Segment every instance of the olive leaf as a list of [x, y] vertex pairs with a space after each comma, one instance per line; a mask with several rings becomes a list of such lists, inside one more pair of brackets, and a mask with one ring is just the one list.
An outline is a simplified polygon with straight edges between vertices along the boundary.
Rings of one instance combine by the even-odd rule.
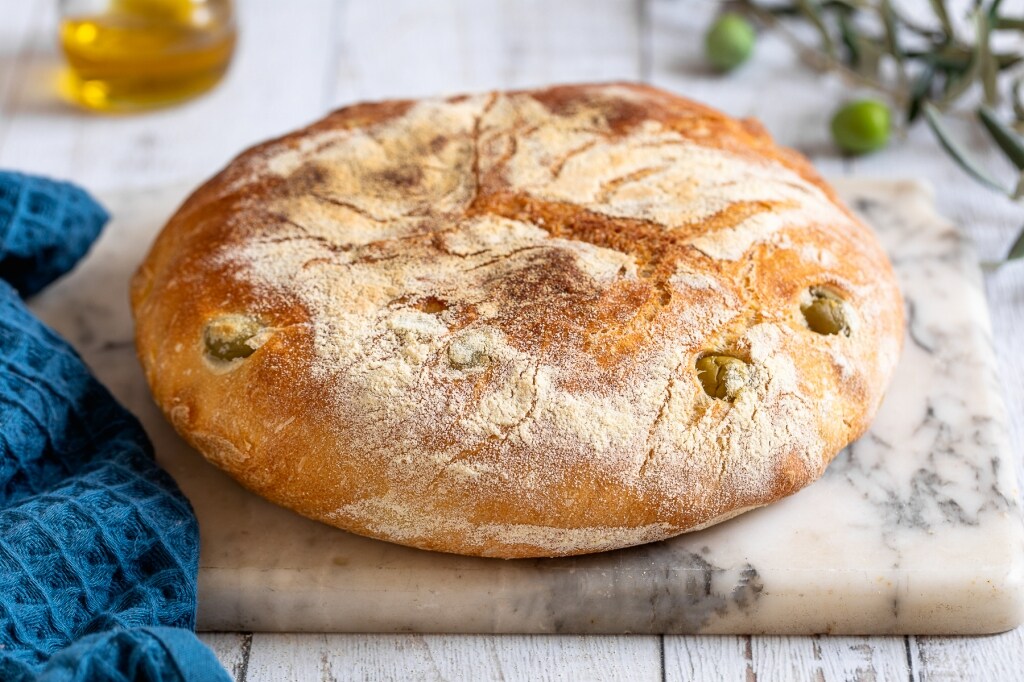
[[1024, 228], [1022, 230], [1015, 241], [1011, 246], [1007, 254], [1006, 259], [1007, 261], [1020, 259], [1024, 258]]
[[977, 110], [978, 117], [994, 142], [1004, 153], [1009, 160], [1020, 170], [1024, 170], [1024, 140], [1011, 129], [1000, 121], [989, 107], [982, 106]]
[[853, 69], [869, 78], [878, 78], [880, 61], [885, 53], [884, 46], [859, 32], [848, 17], [848, 12], [844, 12], [839, 15], [839, 33], [841, 41], [848, 51], [847, 62]]
[[925, 103], [922, 108], [926, 121], [942, 147], [961, 167], [967, 173], [986, 186], [1009, 195], [1010, 191], [978, 164], [955, 140], [945, 125], [937, 108], [932, 103]]
[[980, 76], [982, 68], [982, 49], [979, 45], [975, 45], [974, 49], [970, 51], [967, 64], [962, 70], [950, 71], [950, 76], [946, 82], [942, 98], [938, 100], [937, 105], [945, 107], [961, 97]]
[[797, 0], [797, 5], [803, 14], [817, 30], [822, 41], [823, 50], [830, 56], [835, 57], [835, 47], [833, 39], [823, 18], [821, 11], [821, 7], [813, 0]]
[[978, 11], [975, 15], [976, 19], [976, 34], [977, 56], [979, 67], [979, 76], [983, 87], [985, 103], [991, 106], [997, 103], [999, 97], [997, 81], [998, 67], [990, 47], [991, 14]]
[[1024, 63], [1024, 55], [1013, 54], [1013, 55], [1002, 54], [995, 55], [996, 62], [1000, 71], [1011, 69], [1019, 64]]
[[1001, 17], [997, 17], [993, 23], [993, 29], [998, 30], [1024, 30], [1024, 17], [1019, 18]]
[[965, 70], [970, 64], [973, 52], [959, 45], [948, 44], [935, 51], [927, 50], [909, 50], [904, 54], [911, 59], [919, 59], [934, 64], [937, 68]]
[[980, 61], [977, 56], [973, 56], [967, 68], [958, 72], [950, 72], [950, 77], [947, 81], [944, 89], [943, 96], [937, 102], [938, 105], [944, 107], [952, 103], [966, 93], [967, 91], [977, 80], [981, 70], [980, 65]]
[[885, 39], [888, 50], [898, 62], [902, 63], [904, 59], [904, 55], [900, 47], [899, 32], [895, 13], [890, 0], [881, 0], [878, 10], [884, 27]]
[[912, 89], [910, 102], [907, 113], [906, 119], [908, 123], [913, 122], [919, 117], [923, 103], [930, 93], [933, 83], [936, 71], [934, 65], [930, 64], [926, 64], [915, 80]]
[[943, 0], [929, 0], [933, 12], [939, 20], [943, 29], [947, 35], [952, 36], [955, 34], [953, 26]]
[[847, 61], [854, 69], [859, 69], [862, 63], [863, 59], [860, 43], [861, 39], [858, 33], [850, 21], [848, 12], [842, 12], [839, 16], [840, 39], [848, 51]]
[[1018, 122], [1024, 122], [1024, 86], [1024, 76], [1016, 79], [1013, 84], [1011, 90], [1012, 107], [1016, 118]]
[[796, 6], [790, 5], [772, 5], [774, 6], [765, 7], [764, 11], [776, 17], [785, 17], [799, 14], [799, 10]]

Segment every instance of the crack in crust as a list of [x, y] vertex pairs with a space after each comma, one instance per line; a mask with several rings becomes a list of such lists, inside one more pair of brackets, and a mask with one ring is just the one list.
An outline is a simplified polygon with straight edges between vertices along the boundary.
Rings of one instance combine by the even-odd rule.
[[[665, 396], [659, 407], [657, 415], [649, 427], [647, 439], [648, 445], [653, 440], [659, 425], [663, 420], [667, 413], [667, 409], [673, 398], [673, 392], [672, 388], [681, 367], [681, 365], [677, 365], [670, 373], [665, 388]], [[644, 479], [648, 465], [655, 459], [655, 448], [650, 446], [638, 472], [638, 478]]]
[[558, 179], [561, 175], [567, 163], [581, 154], [595, 147], [600, 141], [596, 139], [587, 142], [571, 150], [552, 165], [550, 169], [553, 178]]
[[311, 192], [310, 195], [319, 201], [327, 203], [347, 209], [372, 221], [378, 223], [387, 223], [391, 221], [388, 218], [376, 216], [355, 204], [332, 197], [326, 196], [316, 192]]

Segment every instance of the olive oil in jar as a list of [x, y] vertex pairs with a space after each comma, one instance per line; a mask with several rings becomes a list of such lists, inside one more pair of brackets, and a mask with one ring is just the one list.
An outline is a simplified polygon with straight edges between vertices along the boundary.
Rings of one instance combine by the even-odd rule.
[[102, 111], [123, 111], [162, 106], [186, 100], [211, 88], [222, 78], [229, 65], [236, 41], [235, 24], [230, 0], [70, 0], [64, 2], [60, 38], [69, 68], [63, 79], [62, 90], [69, 99], [90, 109]]

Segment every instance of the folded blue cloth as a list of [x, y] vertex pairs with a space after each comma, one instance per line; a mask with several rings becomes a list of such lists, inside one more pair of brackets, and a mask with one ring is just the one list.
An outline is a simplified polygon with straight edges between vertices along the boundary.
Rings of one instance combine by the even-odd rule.
[[90, 373], [72, 348], [30, 313], [19, 296], [37, 292], [72, 267], [83, 256], [107, 220], [106, 212], [83, 191], [67, 184], [0, 171], [0, 371], [0, 681], [229, 680], [208, 649], [190, 631], [195, 625], [198, 527], [190, 506], [172, 479], [154, 461], [150, 443], [140, 425]]
[[85, 637], [53, 656], [35, 678], [35, 682], [171, 682], [216, 682], [229, 679], [212, 652], [201, 643], [190, 630], [157, 626], [128, 630], [120, 629]]

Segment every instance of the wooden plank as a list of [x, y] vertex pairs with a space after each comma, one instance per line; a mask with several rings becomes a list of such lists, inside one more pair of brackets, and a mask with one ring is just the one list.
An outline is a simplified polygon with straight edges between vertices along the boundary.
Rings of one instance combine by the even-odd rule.
[[11, 95], [15, 85], [15, 79], [24, 80], [28, 75], [24, 64], [28, 61], [31, 37], [37, 32], [37, 27], [43, 16], [43, 0], [28, 0], [10, 4], [4, 8], [3, 19], [0, 23], [0, 148], [2, 143], [9, 118], [7, 112]]
[[0, 167], [54, 175], [66, 175], [67, 161], [70, 156], [67, 135], [71, 125], [64, 122], [52, 126], [51, 122], [67, 115], [68, 109], [57, 95], [57, 83], [61, 62], [57, 46], [57, 2], [28, 2], [23, 10], [32, 7], [32, 18], [25, 34], [10, 75], [4, 98], [3, 116], [0, 120]]
[[555, 3], [544, 0], [505, 0], [501, 3], [499, 33], [502, 38], [499, 51], [500, 87], [525, 87], [564, 82], [605, 81], [625, 79], [636, 80], [641, 78], [639, 14], [635, 2], [578, 0], [561, 0]]
[[865, 682], [877, 680], [906, 680], [909, 676], [905, 637], [842, 637], [834, 636], [790, 637], [763, 636], [751, 638], [751, 665], [755, 680], [813, 680], [817, 682], [850, 681]]
[[386, 681], [471, 679], [476, 680], [558, 680], [563, 681], [638, 680], [661, 680], [660, 643], [657, 636], [596, 636], [592, 637], [547, 635], [523, 636], [347, 635], [254, 634], [246, 682], [293, 682], [344, 680]]
[[253, 635], [249, 633], [199, 633], [197, 637], [212, 650], [221, 664], [237, 682], [242, 682], [246, 679], [248, 663]]
[[419, 0], [394, 0], [388, 3], [348, 2], [338, 17], [341, 40], [337, 55], [334, 103], [391, 97], [415, 97], [576, 81], [638, 79], [640, 71], [637, 3], [616, 1], [566, 0], [555, 3], [542, 0], [442, 0], [425, 4]]
[[721, 680], [739, 681], [744, 680], [751, 681], [753, 672], [751, 657], [751, 638], [740, 636], [674, 636], [666, 635], [664, 639], [664, 669], [666, 682], [716, 681]]
[[251, 649], [245, 678], [235, 682], [331, 682], [352, 679], [346, 674], [335, 678], [328, 665], [327, 644], [328, 636], [312, 634], [270, 634], [254, 633], [252, 637]]
[[721, 637], [665, 636], [665, 681], [728, 680], [805, 680], [817, 682], [831, 682], [889, 680], [907, 680], [910, 674], [906, 640], [902, 637], [837, 637], [825, 636], [803, 637]]
[[1001, 682], [1024, 681], [1024, 629], [1018, 629], [998, 635], [973, 637], [918, 637], [911, 645], [911, 653], [915, 671], [912, 682], [960, 682], [964, 680], [989, 680]]
[[275, 0], [252, 0], [239, 4], [240, 42], [233, 66], [224, 81], [209, 94], [174, 108], [125, 116], [106, 116], [83, 112], [61, 102], [50, 79], [34, 75], [52, 72], [60, 62], [55, 41], [57, 18], [54, 3], [45, 2], [40, 28], [33, 32], [26, 68], [30, 77], [18, 79], [12, 92], [4, 146], [0, 151], [0, 165], [73, 179], [97, 191], [198, 181], [220, 169], [234, 154], [254, 143], [297, 127], [322, 113], [332, 34], [329, 18], [336, 0], [306, 0], [301, 3], [282, 3]]

